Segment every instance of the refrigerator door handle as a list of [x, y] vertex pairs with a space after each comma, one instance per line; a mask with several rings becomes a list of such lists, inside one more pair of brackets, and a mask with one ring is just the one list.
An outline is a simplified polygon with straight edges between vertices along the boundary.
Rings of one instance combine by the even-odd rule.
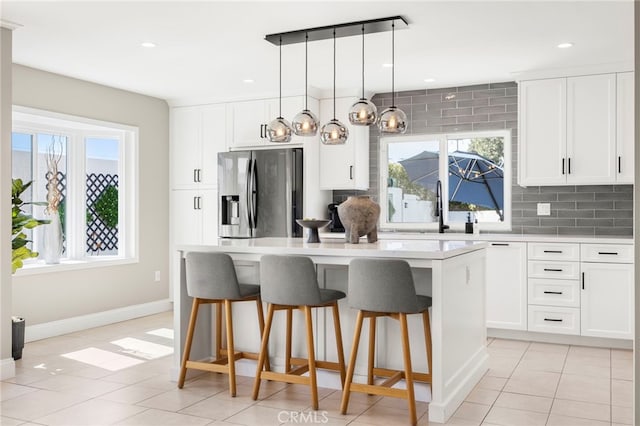
[[252, 205], [253, 227], [257, 229], [258, 202], [258, 198], [257, 194], [258, 190], [257, 167], [257, 161], [255, 158], [253, 161], [252, 175], [251, 177]]
[[247, 171], [246, 175], [247, 177], [246, 188], [245, 199], [246, 197], [247, 215], [247, 220], [249, 228], [253, 228], [252, 221], [252, 213], [251, 215], [252, 203], [251, 198], [252, 192], [251, 187], [252, 165], [251, 158], [247, 163]]

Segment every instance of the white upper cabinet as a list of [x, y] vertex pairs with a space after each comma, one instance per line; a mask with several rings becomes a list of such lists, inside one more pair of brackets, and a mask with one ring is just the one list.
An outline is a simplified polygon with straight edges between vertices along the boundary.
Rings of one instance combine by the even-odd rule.
[[[520, 129], [519, 152], [519, 184], [524, 186], [535, 185], [547, 186], [566, 185], [611, 184], [633, 181], [633, 153], [629, 157], [626, 152], [633, 149], [620, 135], [629, 131], [626, 117], [620, 117], [620, 83], [616, 73], [584, 76], [524, 81], [519, 84], [520, 96], [519, 120]], [[625, 98], [625, 105], [634, 101]], [[618, 170], [626, 169], [624, 177]], [[622, 84], [629, 84], [623, 79]]]
[[[311, 140], [318, 140], [313, 137], [304, 137], [293, 135], [290, 143], [277, 143], [269, 142], [267, 138], [267, 127], [270, 122], [279, 116], [280, 110], [279, 98], [229, 103], [228, 107], [229, 113], [228, 125], [229, 131], [229, 147], [233, 149], [270, 146], [277, 147], [285, 147], [291, 144], [303, 144]], [[282, 97], [282, 116], [290, 123], [298, 112], [304, 108], [304, 96]], [[310, 97], [308, 101], [308, 108], [318, 116], [318, 101]]]
[[519, 94], [520, 104], [519, 113], [520, 117], [519, 126], [519, 183], [524, 186], [533, 185], [554, 185], [567, 183], [565, 174], [566, 165], [566, 96], [567, 86], [565, 78], [538, 80], [521, 82], [519, 86]]
[[[348, 190], [352, 189], [365, 190], [369, 189], [369, 126], [353, 126], [349, 123], [347, 115], [349, 108], [357, 100], [354, 96], [346, 98], [337, 98], [335, 116], [338, 120], [345, 124], [349, 132], [348, 140], [342, 145], [320, 145], [320, 188], [331, 190]], [[333, 99], [321, 99], [320, 104], [320, 118], [321, 126], [334, 118]]]
[[616, 99], [616, 74], [610, 74], [567, 78], [567, 184], [603, 184], [615, 182], [616, 150], [616, 131], [615, 127]]
[[617, 126], [617, 183], [624, 183], [633, 184], [634, 178], [634, 101], [634, 72], [617, 73], [617, 106], [616, 110]]
[[225, 105], [221, 104], [216, 105], [185, 107], [176, 107], [171, 110], [170, 130], [171, 138], [171, 183], [173, 189], [205, 187], [215, 187], [217, 182], [217, 153], [226, 150]]

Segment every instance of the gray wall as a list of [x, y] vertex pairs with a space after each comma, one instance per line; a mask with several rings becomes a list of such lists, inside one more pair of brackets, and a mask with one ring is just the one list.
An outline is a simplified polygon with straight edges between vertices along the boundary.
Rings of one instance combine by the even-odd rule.
[[[396, 93], [396, 105], [406, 113], [409, 123], [407, 134], [417, 134], [480, 130], [512, 129], [512, 233], [525, 234], [580, 235], [633, 235], [633, 185], [568, 186], [558, 187], [521, 187], [516, 184], [518, 131], [517, 112], [517, 84], [513, 82], [503, 82], [460, 87], [408, 91]], [[378, 185], [379, 167], [379, 130], [371, 126], [370, 135], [370, 191], [334, 191], [334, 201], [339, 203], [355, 193], [371, 195], [377, 202], [379, 191]], [[372, 99], [380, 111], [391, 104], [391, 93], [376, 94]], [[536, 210], [536, 202], [551, 202], [551, 216], [538, 217]]]
[[[13, 280], [13, 314], [27, 317], [28, 325], [32, 325], [135, 305], [169, 299], [169, 190], [169, 108], [164, 100], [154, 98], [14, 64], [13, 71], [13, 104], [135, 126], [139, 127], [138, 181], [139, 241], [138, 245], [139, 263], [32, 275], [14, 275]], [[161, 282], [153, 282], [156, 269], [161, 272]]]

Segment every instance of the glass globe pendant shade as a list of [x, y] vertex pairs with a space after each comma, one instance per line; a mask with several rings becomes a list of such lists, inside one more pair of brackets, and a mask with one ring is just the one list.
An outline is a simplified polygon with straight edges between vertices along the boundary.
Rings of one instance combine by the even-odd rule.
[[395, 106], [391, 106], [382, 112], [379, 118], [378, 126], [381, 133], [392, 134], [404, 134], [407, 129], [407, 118], [405, 113], [400, 109]]
[[341, 123], [341, 122], [334, 118], [322, 127], [321, 132], [320, 138], [322, 143], [326, 145], [332, 145], [345, 144], [348, 138], [349, 132], [345, 125]]
[[377, 107], [372, 102], [365, 98], [360, 98], [357, 102], [352, 105], [348, 113], [348, 117], [351, 124], [355, 125], [368, 126], [376, 123], [377, 117]]
[[315, 136], [318, 130], [319, 122], [317, 118], [310, 110], [305, 109], [298, 113], [294, 118], [292, 124], [293, 131], [295, 135], [300, 136]]
[[283, 143], [290, 142], [292, 137], [292, 130], [291, 126], [288, 121], [281, 117], [277, 117], [268, 124], [267, 129], [267, 137], [270, 142], [274, 142]]

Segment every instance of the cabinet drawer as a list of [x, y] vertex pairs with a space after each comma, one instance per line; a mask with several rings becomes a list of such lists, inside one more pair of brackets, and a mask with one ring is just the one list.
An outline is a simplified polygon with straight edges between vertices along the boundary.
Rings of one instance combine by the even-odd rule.
[[579, 280], [579, 262], [559, 262], [537, 261], [528, 261], [528, 274], [529, 278], [561, 279], [574, 280]]
[[529, 305], [528, 310], [528, 330], [531, 331], [551, 333], [580, 335], [580, 308], [550, 307]]
[[580, 280], [560, 280], [532, 278], [528, 280], [528, 303], [532, 305], [558, 306], [567, 307], [580, 307]]
[[574, 261], [579, 261], [580, 249], [579, 244], [559, 243], [528, 243], [528, 260], [551, 260]]
[[587, 262], [616, 263], [633, 263], [634, 259], [634, 249], [633, 245], [601, 244], [581, 244], [581, 260]]

